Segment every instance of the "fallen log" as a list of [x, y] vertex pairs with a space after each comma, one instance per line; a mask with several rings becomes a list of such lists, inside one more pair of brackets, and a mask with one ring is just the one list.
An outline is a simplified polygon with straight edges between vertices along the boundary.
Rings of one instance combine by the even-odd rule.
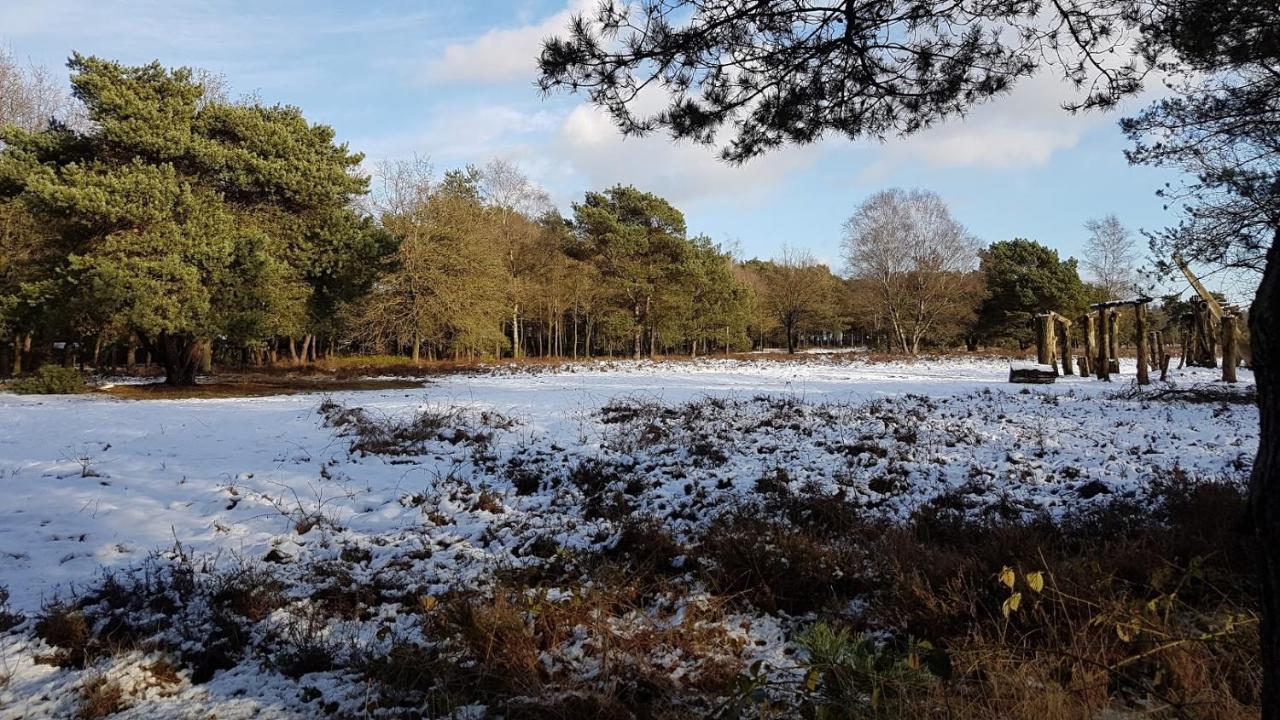
[[1009, 382], [1027, 384], [1050, 384], [1055, 382], [1059, 372], [1055, 366], [1035, 363], [1011, 365]]

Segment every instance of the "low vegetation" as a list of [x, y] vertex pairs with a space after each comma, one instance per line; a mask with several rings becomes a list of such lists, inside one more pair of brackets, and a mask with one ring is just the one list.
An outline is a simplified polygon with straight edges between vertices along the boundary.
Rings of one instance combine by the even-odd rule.
[[[292, 536], [318, 542], [310, 554], [273, 551], [260, 558], [202, 559], [179, 544], [20, 624], [44, 645], [38, 661], [75, 670], [83, 677], [77, 713], [89, 718], [137, 703], [143, 667], [163, 666], [172, 693], [253, 667], [282, 680], [297, 711], [332, 717], [448, 717], [467, 712], [507, 717], [727, 718], [1012, 717], [1092, 718], [1107, 714], [1229, 718], [1256, 717], [1260, 700], [1259, 603], [1244, 503], [1245, 466], [1214, 476], [1175, 464], [1146, 466], [1143, 493], [1074, 490], [1063, 505], [1039, 506], [986, 490], [981, 480], [900, 505], [883, 500], [924, 479], [932, 452], [984, 441], [950, 416], [945, 399], [884, 399], [853, 407], [771, 399], [733, 401], [711, 398], [679, 406], [620, 399], [600, 410], [604, 454], [549, 464], [547, 455], [500, 452], [504, 434], [521, 429], [504, 416], [433, 409], [386, 417], [326, 400], [319, 410], [353, 455], [398, 463], [448, 451], [495, 478], [487, 484], [452, 476], [435, 481], [437, 495], [407, 493], [400, 503], [421, 510], [423, 528], [407, 531], [418, 540], [347, 534], [334, 522], [296, 523]], [[789, 435], [830, 444], [814, 427], [845, 429], [844, 443], [827, 449], [854, 472], [836, 492], [786, 449]], [[702, 496], [724, 482], [710, 473], [766, 439], [775, 444], [770, 469], [745, 483], [745, 491]], [[475, 575], [440, 575], [431, 563], [467, 564], [471, 550], [507, 545], [513, 554]], [[654, 482], [665, 470], [649, 463], [684, 447], [674, 463], [701, 478], [670, 495]], [[562, 514], [541, 530], [520, 525], [521, 502], [558, 504]], [[957, 401], [971, 412], [994, 413], [1013, 399], [980, 395]], [[1085, 480], [1062, 468], [1057, 482], [1074, 489]], [[849, 489], [882, 482], [869, 495]]]
[[86, 388], [83, 378], [76, 369], [54, 365], [45, 365], [41, 366], [33, 375], [16, 379], [9, 383], [8, 389], [17, 394], [73, 394], [85, 392]]

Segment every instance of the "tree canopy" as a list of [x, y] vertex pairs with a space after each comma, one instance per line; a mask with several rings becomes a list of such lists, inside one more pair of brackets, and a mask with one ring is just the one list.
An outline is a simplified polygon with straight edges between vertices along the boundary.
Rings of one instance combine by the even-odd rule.
[[76, 54], [71, 61], [73, 95], [84, 106], [89, 122], [82, 131], [59, 127], [37, 133], [10, 126], [1, 136], [6, 146], [0, 160], [4, 194], [28, 207], [68, 245], [47, 276], [27, 278], [24, 289], [40, 284], [67, 298], [77, 325], [128, 328], [166, 365], [170, 383], [192, 383], [201, 346], [213, 337], [232, 336], [245, 341], [283, 332], [301, 332], [311, 324], [307, 309], [341, 295], [352, 276], [338, 270], [363, 266], [382, 249], [371, 226], [352, 214], [351, 201], [366, 191], [367, 181], [353, 171], [362, 158], [335, 142], [332, 128], [308, 123], [297, 108], [209, 100], [189, 69], [167, 70], [157, 63], [136, 67]]
[[1061, 260], [1057, 252], [1037, 242], [1021, 238], [996, 242], [980, 253], [980, 268], [985, 280], [987, 297], [982, 301], [976, 333], [986, 342], [1010, 339], [1025, 347], [1033, 338], [1032, 318], [1037, 314], [1053, 311], [1074, 318], [1086, 309], [1086, 289], [1078, 274], [1077, 261], [1073, 258]]

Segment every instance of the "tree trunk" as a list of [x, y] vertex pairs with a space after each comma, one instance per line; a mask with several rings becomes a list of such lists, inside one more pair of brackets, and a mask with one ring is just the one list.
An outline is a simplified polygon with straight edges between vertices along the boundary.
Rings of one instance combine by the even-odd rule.
[[1096, 328], [1097, 354], [1095, 370], [1096, 377], [1100, 380], [1110, 380], [1110, 366], [1109, 349], [1111, 345], [1109, 337], [1109, 325], [1106, 309], [1100, 308], [1097, 313]]
[[153, 353], [165, 369], [165, 381], [168, 385], [181, 387], [194, 386], [201, 356], [202, 342], [188, 335], [173, 335], [163, 332], [153, 340], [140, 333], [139, 338], [149, 353]]
[[652, 296], [647, 296], [645, 303], [645, 318], [649, 328], [649, 357], [653, 358], [656, 351], [656, 329], [653, 321], [652, 306]]
[[633, 319], [635, 324], [634, 335], [634, 349], [633, 358], [638, 361], [642, 356], [643, 335], [644, 328], [640, 321], [641, 311], [638, 301], [633, 308]]
[[14, 352], [12, 366], [12, 374], [15, 376], [21, 375], [23, 371], [24, 350], [29, 349], [30, 341], [30, 335], [18, 334], [14, 336]]
[[1280, 228], [1276, 228], [1268, 255], [1265, 271], [1250, 310], [1251, 352], [1257, 388], [1260, 424], [1259, 446], [1250, 481], [1250, 510], [1258, 543], [1260, 580], [1262, 589], [1261, 641], [1263, 678], [1262, 717], [1272, 720], [1280, 718], [1280, 436], [1280, 398], [1277, 394], [1277, 362], [1280, 358], [1280, 264]]
[[1054, 334], [1055, 324], [1051, 314], [1036, 315], [1036, 328], [1037, 364], [1045, 366], [1054, 365]]
[[1109, 356], [1109, 360], [1117, 373], [1119, 372], [1118, 366], [1120, 353], [1120, 339], [1119, 326], [1120, 314], [1118, 310], [1111, 310], [1108, 316], [1108, 336], [1110, 345]]
[[513, 305], [512, 314], [512, 352], [513, 358], [518, 359], [521, 353], [520, 320], [519, 319], [519, 303]]
[[1225, 314], [1221, 321], [1222, 369], [1222, 378], [1224, 382], [1234, 383], [1238, 380], [1236, 371], [1238, 363], [1236, 329], [1236, 316], [1229, 314]]

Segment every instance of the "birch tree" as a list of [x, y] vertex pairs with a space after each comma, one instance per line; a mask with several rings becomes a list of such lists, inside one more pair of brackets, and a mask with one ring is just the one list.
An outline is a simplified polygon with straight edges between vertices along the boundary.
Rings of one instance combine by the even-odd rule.
[[978, 242], [952, 215], [940, 197], [929, 191], [891, 189], [874, 194], [845, 222], [843, 252], [848, 271], [855, 277], [867, 281], [873, 288], [878, 312], [882, 314], [902, 351], [910, 355], [918, 354], [922, 342], [934, 329], [947, 322], [973, 315], [977, 299], [972, 273], [977, 263]]
[[1095, 284], [1106, 291], [1109, 299], [1120, 299], [1124, 296], [1132, 296], [1136, 279], [1136, 262], [1137, 258], [1133, 236], [1113, 213], [1104, 217], [1087, 220], [1084, 226], [1089, 235], [1083, 259], [1085, 267]]

